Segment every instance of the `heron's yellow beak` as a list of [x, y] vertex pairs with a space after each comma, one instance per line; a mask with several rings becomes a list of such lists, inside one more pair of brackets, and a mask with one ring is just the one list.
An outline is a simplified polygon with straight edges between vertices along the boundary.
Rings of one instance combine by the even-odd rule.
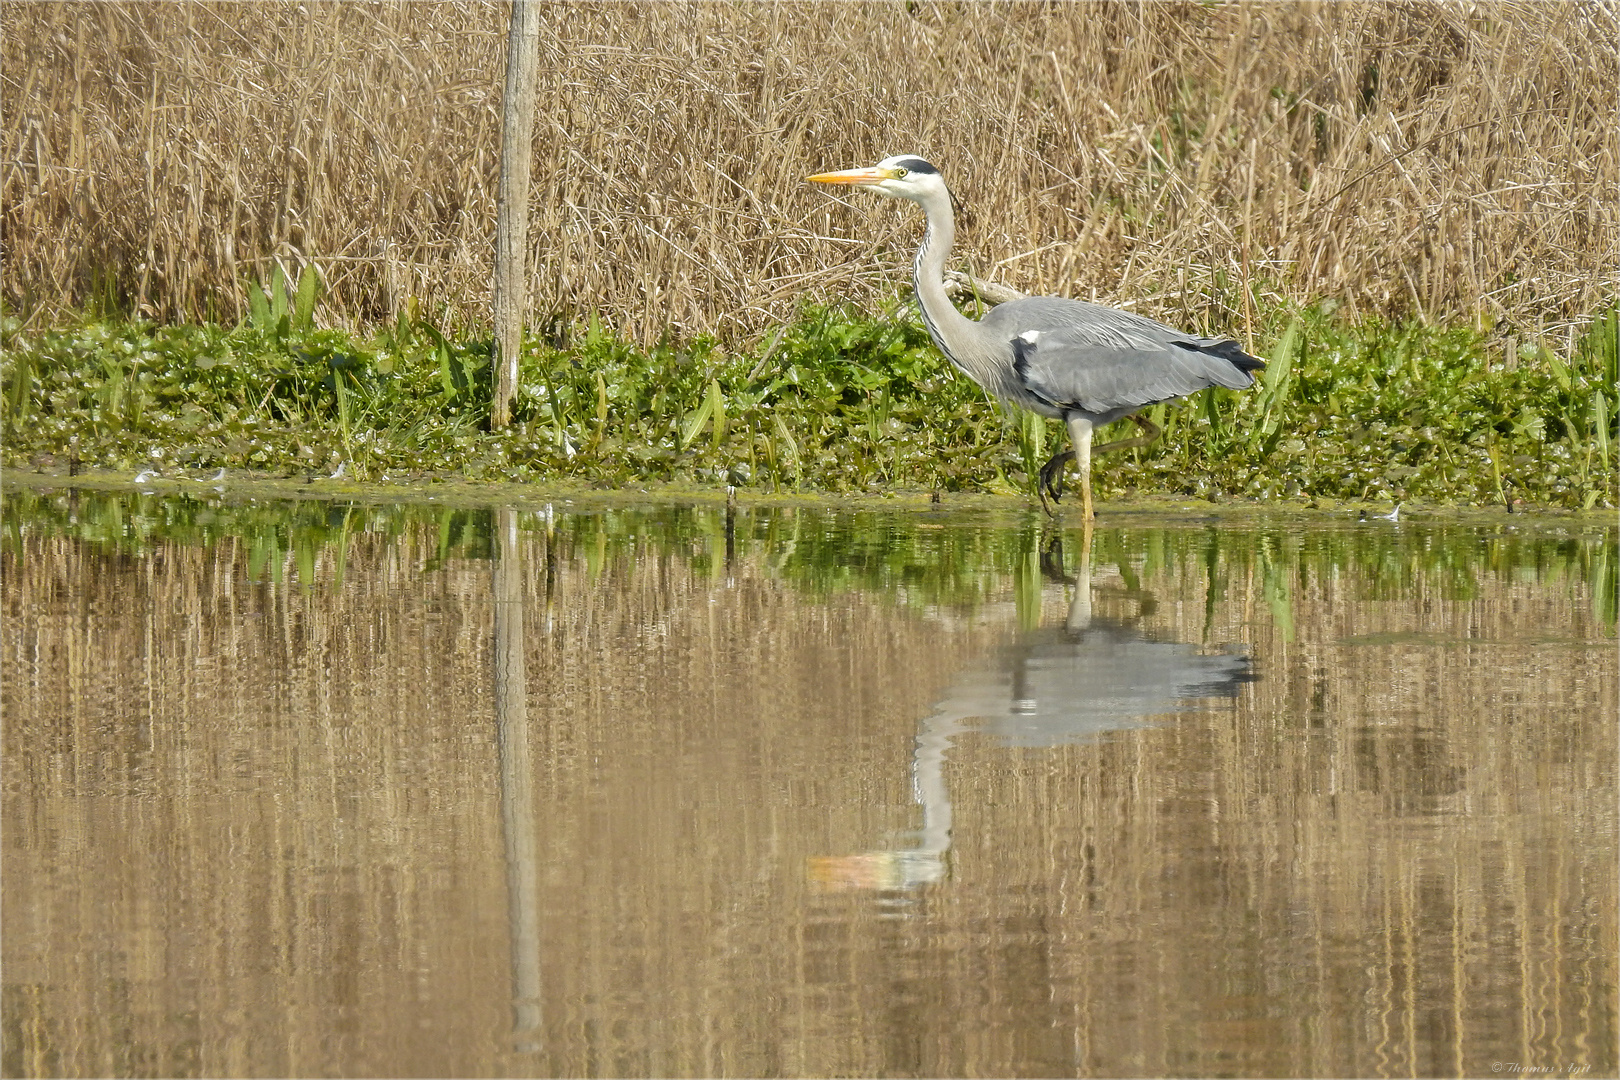
[[872, 185], [894, 177], [892, 170], [869, 167], [817, 174], [806, 178], [810, 182], [850, 185]]

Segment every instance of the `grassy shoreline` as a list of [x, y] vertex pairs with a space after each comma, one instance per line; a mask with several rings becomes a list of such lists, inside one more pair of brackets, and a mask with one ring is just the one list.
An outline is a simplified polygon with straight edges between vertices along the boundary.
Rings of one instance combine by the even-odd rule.
[[[360, 484], [427, 481], [444, 477], [483, 482], [629, 488], [654, 484], [714, 491], [733, 485], [749, 498], [809, 492], [877, 495], [904, 490], [1028, 497], [1039, 466], [1064, 438], [1057, 423], [1000, 408], [938, 358], [906, 305], [876, 319], [852, 309], [809, 308], [750, 348], [730, 349], [708, 337], [638, 348], [590, 322], [559, 338], [526, 344], [512, 428], [488, 430], [488, 340], [449, 337], [425, 321], [404, 319], [368, 334], [315, 327], [311, 288], [275, 288], [240, 326], [158, 326], [131, 320], [84, 318], [56, 329], [25, 330], [9, 315], [0, 329], [0, 465], [49, 472], [97, 471], [159, 477], [227, 471], [299, 479], [332, 474]], [[1100, 459], [1095, 479], [1100, 499], [1238, 499], [1282, 505], [1408, 502], [1438, 507], [1519, 504], [1569, 510], [1612, 509], [1620, 460], [1616, 389], [1616, 312], [1595, 320], [1567, 357], [1533, 341], [1505, 359], [1471, 330], [1407, 324], [1349, 323], [1316, 309], [1271, 314], [1257, 337], [1271, 366], [1248, 392], [1213, 391], [1147, 411], [1167, 432], [1159, 444]]]

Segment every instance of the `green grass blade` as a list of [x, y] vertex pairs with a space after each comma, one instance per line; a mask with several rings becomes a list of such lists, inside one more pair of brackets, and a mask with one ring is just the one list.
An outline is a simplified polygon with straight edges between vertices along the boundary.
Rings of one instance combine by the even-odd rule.
[[794, 486], [798, 487], [800, 472], [800, 453], [797, 441], [780, 414], [773, 413], [772, 418], [776, 439], [786, 452], [786, 462], [792, 471]]
[[715, 401], [713, 394], [706, 394], [703, 400], [687, 417], [681, 427], [679, 435], [679, 448], [684, 452], [713, 413]]
[[278, 262], [273, 269], [269, 298], [271, 322], [278, 325], [288, 314], [289, 304], [287, 284], [284, 273]]
[[32, 395], [33, 368], [34, 364], [32, 352], [26, 348], [17, 350], [11, 380], [7, 396], [7, 424], [14, 430], [21, 427], [27, 418]]
[[1303, 327], [1302, 320], [1295, 316], [1273, 349], [1261, 378], [1260, 400], [1257, 404], [1262, 418], [1251, 432], [1249, 442], [1251, 452], [1266, 453], [1273, 435], [1277, 432], [1287, 399], [1296, 345]]
[[1568, 366], [1560, 359], [1558, 355], [1543, 342], [1538, 342], [1540, 355], [1543, 361], [1548, 365], [1560, 387], [1566, 393], [1570, 391], [1572, 384], [1572, 375]]
[[1285, 389], [1292, 365], [1296, 342], [1303, 327], [1302, 319], [1295, 317], [1277, 343], [1268, 359], [1262, 378], [1267, 397], [1268, 407]]
[[307, 264], [300, 277], [293, 312], [292, 323], [293, 329], [304, 332], [313, 328], [313, 312], [320, 283], [319, 275], [313, 264]]
[[249, 281], [247, 285], [247, 292], [250, 315], [253, 326], [262, 332], [267, 331], [271, 328], [270, 310], [268, 301], [263, 290], [258, 283]]
[[718, 451], [725, 434], [727, 421], [725, 397], [717, 380], [710, 380], [708, 394], [712, 421], [711, 430], [711, 447]]
[[333, 362], [329, 361], [338, 407], [341, 435], [344, 448], [344, 458], [352, 464], [350, 402], [344, 374]]
[[1609, 474], [1610, 458], [1609, 429], [1614, 419], [1614, 410], [1601, 388], [1594, 388], [1591, 398], [1591, 416], [1594, 441], [1598, 449], [1605, 478]]

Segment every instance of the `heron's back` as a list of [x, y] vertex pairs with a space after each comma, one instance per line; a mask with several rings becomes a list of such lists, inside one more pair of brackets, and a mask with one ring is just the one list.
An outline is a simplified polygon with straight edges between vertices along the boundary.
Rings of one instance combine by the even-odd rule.
[[1184, 396], [1215, 385], [1236, 389], [1248, 388], [1265, 364], [1228, 338], [1199, 338], [1140, 315], [1086, 302], [1053, 297], [1031, 297], [994, 307], [979, 324], [987, 339], [1006, 343], [1013, 353], [1013, 381], [1019, 392], [1010, 397], [1050, 415], [1084, 414], [1102, 424], [1148, 404]]

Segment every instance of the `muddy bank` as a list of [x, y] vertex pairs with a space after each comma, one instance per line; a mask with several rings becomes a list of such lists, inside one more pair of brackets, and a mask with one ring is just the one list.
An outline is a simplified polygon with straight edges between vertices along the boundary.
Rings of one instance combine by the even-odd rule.
[[[223, 477], [194, 470], [137, 478], [126, 471], [90, 470], [71, 476], [66, 469], [7, 469], [0, 473], [0, 486], [38, 491], [69, 489], [104, 492], [135, 491], [200, 498], [301, 499], [372, 504], [430, 503], [447, 506], [503, 506], [538, 509], [559, 501], [575, 507], [622, 506], [629, 503], [721, 505], [729, 501], [739, 506], [890, 510], [907, 509], [932, 516], [965, 514], [1016, 517], [1042, 514], [1038, 501], [1022, 496], [979, 493], [935, 492], [914, 487], [863, 493], [775, 493], [674, 482], [609, 487], [564, 481], [517, 483], [437, 476], [364, 482], [325, 475], [287, 476], [226, 470]], [[1393, 504], [1319, 498], [1311, 500], [1266, 500], [1224, 497], [1216, 501], [1158, 496], [1106, 501], [1097, 506], [1098, 521], [1210, 520], [1225, 521], [1297, 518], [1303, 521], [1360, 520], [1386, 521]], [[1579, 511], [1526, 505], [1479, 507], [1406, 502], [1400, 505], [1398, 518], [1474, 522], [1612, 522], [1612, 510]], [[1077, 504], [1059, 506], [1056, 521], [1071, 526], [1081, 523]]]

